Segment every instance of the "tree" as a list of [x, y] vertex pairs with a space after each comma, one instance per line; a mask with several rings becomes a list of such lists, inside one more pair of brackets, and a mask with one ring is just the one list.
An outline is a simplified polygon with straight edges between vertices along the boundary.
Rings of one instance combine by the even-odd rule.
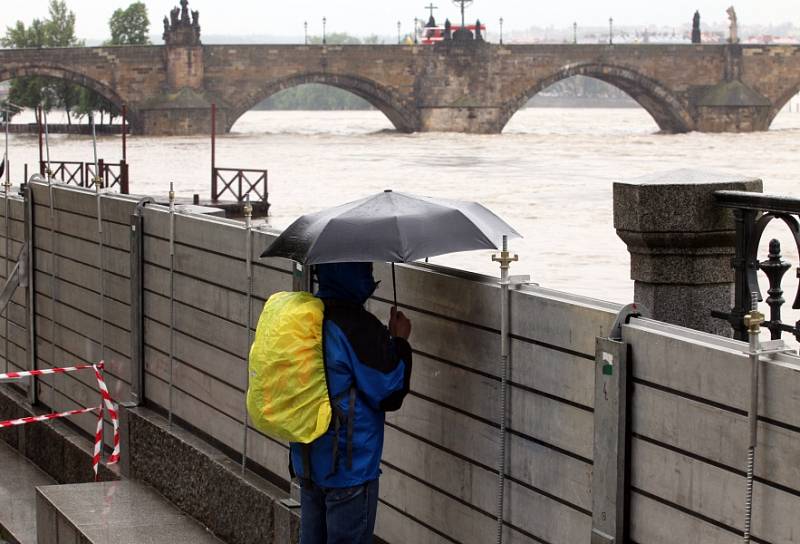
[[[28, 28], [21, 20], [15, 26], [7, 28], [6, 35], [0, 41], [4, 47], [24, 48], [71, 47], [84, 45], [75, 35], [75, 14], [68, 9], [65, 0], [50, 0], [48, 18], [44, 20], [34, 19]], [[12, 82], [9, 94], [9, 100], [22, 106], [33, 108], [41, 106], [48, 111], [57, 106], [63, 106], [67, 114], [68, 123], [71, 123], [70, 111], [77, 103], [81, 88], [68, 82], [35, 76], [17, 78]]]
[[109, 44], [114, 45], [145, 45], [150, 43], [148, 35], [150, 22], [148, 17], [146, 5], [143, 2], [137, 1], [128, 6], [128, 8], [115, 10], [109, 22], [111, 37]]
[[75, 32], [75, 14], [67, 8], [65, 0], [50, 0], [49, 9], [49, 17], [46, 21], [45, 34], [45, 47], [65, 47], [84, 46], [83, 42], [77, 39]]

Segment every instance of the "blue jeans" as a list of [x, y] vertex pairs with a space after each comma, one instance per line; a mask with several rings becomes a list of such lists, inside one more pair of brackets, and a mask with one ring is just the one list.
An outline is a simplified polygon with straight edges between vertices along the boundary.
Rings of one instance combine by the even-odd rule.
[[302, 482], [301, 497], [301, 523], [300, 544], [371, 544], [375, 524], [378, 494], [378, 480], [376, 479], [362, 485], [349, 488], [323, 488], [307, 481]]

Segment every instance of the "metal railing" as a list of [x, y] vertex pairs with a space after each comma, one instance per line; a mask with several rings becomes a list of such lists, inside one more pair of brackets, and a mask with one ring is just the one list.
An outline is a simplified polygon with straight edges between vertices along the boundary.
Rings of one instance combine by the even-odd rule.
[[[760, 262], [758, 258], [758, 249], [766, 228], [775, 219], [782, 221], [789, 229], [800, 253], [800, 199], [740, 191], [718, 191], [714, 194], [716, 206], [733, 209], [736, 232], [736, 245], [733, 266], [735, 273], [735, 292], [734, 307], [728, 312], [713, 311], [711, 315], [729, 321], [737, 339], [747, 341], [747, 329], [744, 323], [744, 316], [750, 311], [752, 294], [757, 294], [759, 302], [764, 300], [758, 282], [758, 271], [764, 272], [769, 282], [766, 302], [770, 309], [769, 321], [763, 324], [770, 330], [772, 339], [779, 339], [786, 331], [800, 341], [800, 321], [794, 324], [784, 324], [780, 312], [786, 301], [783, 297], [782, 279], [792, 265], [783, 259], [780, 242], [776, 239], [770, 240], [768, 257]], [[792, 304], [792, 309], [800, 309], [800, 286]], [[800, 266], [796, 272], [800, 278]]]
[[[66, 161], [50, 161], [50, 178], [68, 184], [73, 184], [84, 188], [86, 180], [84, 162]], [[40, 168], [40, 172], [43, 176], [47, 174], [47, 167], [48, 165], [46, 161], [41, 161]]]
[[[81, 187], [92, 187], [95, 174], [95, 164], [91, 162], [61, 161], [50, 161], [51, 175], [52, 179], [63, 183], [75, 185]], [[117, 188], [121, 194], [129, 194], [129, 164], [124, 160], [117, 163], [110, 163], [100, 159], [97, 165], [102, 179], [104, 188]], [[40, 174], [45, 176], [47, 168], [47, 161], [40, 161]]]
[[211, 195], [214, 202], [218, 201], [228, 193], [238, 202], [243, 202], [249, 196], [252, 201], [266, 203], [268, 199], [268, 170], [218, 168], [214, 167], [212, 171], [212, 188]]

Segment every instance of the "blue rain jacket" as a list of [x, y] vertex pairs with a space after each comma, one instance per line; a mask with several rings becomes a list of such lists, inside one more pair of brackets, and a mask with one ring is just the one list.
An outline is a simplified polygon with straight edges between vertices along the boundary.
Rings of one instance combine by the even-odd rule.
[[[319, 487], [334, 488], [353, 487], [378, 478], [383, 445], [385, 412], [399, 409], [409, 389], [412, 362], [410, 345], [405, 339], [391, 337], [387, 328], [373, 315], [362, 307], [378, 285], [373, 280], [371, 263], [337, 263], [316, 266], [319, 286], [317, 295], [325, 304], [325, 321], [323, 327], [323, 343], [329, 394], [339, 415], [346, 418], [350, 415], [351, 388], [355, 399], [352, 426], [352, 465], [348, 467], [347, 420], [341, 420], [338, 436], [333, 421], [327, 432], [308, 446], [308, 463], [310, 467], [310, 479]], [[306, 478], [302, 444], [292, 443], [290, 447], [291, 465], [297, 477]], [[334, 467], [334, 446], [338, 440], [337, 459]]]

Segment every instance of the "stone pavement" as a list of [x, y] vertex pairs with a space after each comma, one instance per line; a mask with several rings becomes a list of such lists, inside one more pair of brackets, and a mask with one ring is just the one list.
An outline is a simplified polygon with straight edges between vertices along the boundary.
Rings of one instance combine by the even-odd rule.
[[36, 544], [35, 487], [55, 484], [53, 479], [4, 442], [0, 440], [0, 544]]

